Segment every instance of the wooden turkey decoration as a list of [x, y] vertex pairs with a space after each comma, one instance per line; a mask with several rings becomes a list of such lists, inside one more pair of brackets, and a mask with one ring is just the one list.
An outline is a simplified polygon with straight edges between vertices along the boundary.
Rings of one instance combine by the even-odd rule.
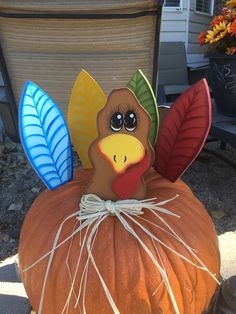
[[[218, 241], [214, 227], [204, 207], [194, 196], [189, 188], [178, 178], [194, 160], [200, 151], [208, 134], [211, 123], [211, 107], [208, 86], [204, 79], [193, 85], [177, 99], [160, 125], [156, 101], [151, 86], [140, 69], [136, 72], [125, 87], [113, 90], [107, 98], [95, 80], [84, 69], [79, 75], [73, 88], [67, 115], [69, 130], [60, 110], [47, 94], [32, 82], [27, 82], [22, 94], [19, 111], [19, 127], [22, 144], [32, 166], [48, 188], [34, 202], [25, 219], [21, 232], [19, 252], [19, 263], [20, 273], [32, 307], [40, 313], [139, 313], [201, 313], [206, 310], [218, 283], [219, 269], [219, 258]], [[82, 167], [74, 172], [70, 137], [82, 163]]]
[[90, 145], [89, 154], [95, 172], [91, 183], [88, 187], [88, 193], [92, 193], [98, 195], [104, 199], [109, 199], [113, 200], [134, 198], [139, 199], [145, 198], [146, 193], [144, 180], [142, 178], [143, 174], [151, 167], [154, 159], [154, 153], [149, 140], [149, 135], [151, 123], [151, 119], [147, 112], [140, 105], [134, 93], [129, 88], [125, 88], [115, 90], [111, 93], [104, 108], [99, 113], [97, 118], [98, 134], [98, 138]]

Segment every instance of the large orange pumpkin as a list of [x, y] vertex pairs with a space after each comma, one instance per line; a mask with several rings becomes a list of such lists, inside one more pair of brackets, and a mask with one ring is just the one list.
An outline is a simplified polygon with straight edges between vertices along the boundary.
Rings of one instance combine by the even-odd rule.
[[[108, 216], [99, 227], [93, 249], [93, 255], [99, 270], [110, 292], [115, 303], [122, 314], [175, 313], [166, 288], [162, 281], [161, 275], [135, 238], [123, 228], [117, 217]], [[77, 178], [53, 191], [46, 190], [36, 200], [26, 216], [21, 233], [19, 252], [19, 259], [20, 273], [31, 304], [34, 309], [38, 310], [43, 282], [48, 261], [48, 257], [43, 260], [27, 271], [21, 271], [33, 263], [46, 253], [51, 250], [55, 235], [62, 221], [72, 213], [79, 210], [80, 199], [91, 176], [92, 170], [79, 170]], [[180, 179], [173, 183], [164, 178], [151, 169], [145, 178], [147, 186], [147, 197], [157, 197], [157, 201], [169, 199], [179, 193], [179, 197], [165, 205], [168, 209], [182, 217], [178, 218], [159, 213], [185, 242], [196, 251], [198, 256], [212, 273], [219, 275], [220, 262], [217, 237], [213, 224], [204, 207], [194, 196], [189, 188]], [[156, 242], [156, 249], [152, 241], [137, 225], [130, 223], [133, 228], [148, 247], [161, 264], [157, 249], [160, 255], [168, 276], [180, 313], [191, 314], [200, 314], [206, 310], [217, 285], [211, 276], [205, 271], [197, 268], [185, 261], [163, 246]], [[45, 289], [43, 308], [43, 314], [56, 314], [61, 313], [67, 299], [71, 286], [71, 279], [66, 262], [69, 250], [68, 264], [72, 274], [74, 274], [84, 232], [75, 236], [72, 242], [68, 241], [56, 250], [49, 273]], [[86, 290], [84, 297], [86, 313], [91, 314], [108, 314], [113, 312], [97, 274], [91, 262], [88, 269]], [[149, 223], [139, 220], [145, 226], [163, 242], [192, 261], [196, 262], [187, 250], [173, 236]], [[64, 224], [59, 242], [71, 234], [77, 222], [75, 217]], [[83, 266], [87, 256], [85, 248], [82, 255], [81, 265], [75, 283], [74, 292], [78, 293]], [[144, 215], [141, 217], [149, 220], [163, 228], [167, 228], [150, 211], [144, 209]], [[79, 307], [75, 308], [75, 297], [73, 293], [70, 303], [68, 313], [80, 313]], [[83, 296], [78, 303], [83, 312]]]

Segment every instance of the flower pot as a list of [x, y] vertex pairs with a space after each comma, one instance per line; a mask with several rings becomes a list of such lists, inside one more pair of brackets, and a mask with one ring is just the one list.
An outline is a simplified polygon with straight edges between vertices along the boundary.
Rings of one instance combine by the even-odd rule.
[[236, 55], [229, 56], [223, 53], [221, 54], [215, 54], [209, 55], [210, 64], [209, 65], [209, 75], [210, 85], [212, 89], [213, 96], [215, 100], [217, 110], [221, 114], [229, 116], [236, 116]]

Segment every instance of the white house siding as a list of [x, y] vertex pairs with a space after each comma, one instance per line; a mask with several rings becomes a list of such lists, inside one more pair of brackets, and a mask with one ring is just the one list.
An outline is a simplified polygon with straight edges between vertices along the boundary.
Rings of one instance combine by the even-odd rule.
[[166, 8], [164, 7], [163, 9], [161, 25], [160, 41], [181, 41], [185, 42], [186, 41], [187, 19], [187, 0], [183, 0], [183, 6], [182, 10], [178, 10]]
[[206, 48], [207, 47], [200, 47], [197, 40], [198, 36], [199, 33], [208, 29], [209, 29], [210, 22], [212, 18], [212, 16], [196, 13], [194, 9], [195, 3], [195, 1], [190, 1], [190, 6], [189, 27], [188, 43], [187, 50], [187, 55], [188, 65], [195, 67], [203, 65], [208, 64], [208, 59], [204, 57], [204, 52]]
[[[209, 26], [212, 16], [196, 13], [194, 9], [195, 7], [195, 1], [191, 0], [183, 0], [183, 10], [176, 10], [167, 8], [163, 8], [161, 28], [160, 39], [162, 41], [181, 41], [185, 43], [187, 56], [187, 61], [189, 66], [193, 67], [197, 67], [202, 66], [208, 64], [208, 59], [204, 57], [204, 52], [207, 47], [200, 47], [198, 44], [197, 39], [199, 32], [208, 30]], [[220, 6], [221, 0], [215, 0], [215, 9]], [[190, 6], [189, 11], [188, 10], [188, 5]]]

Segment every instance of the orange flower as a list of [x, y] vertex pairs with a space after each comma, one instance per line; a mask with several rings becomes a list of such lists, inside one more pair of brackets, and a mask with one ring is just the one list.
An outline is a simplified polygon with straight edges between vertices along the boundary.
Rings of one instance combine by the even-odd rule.
[[229, 32], [229, 28], [231, 24], [227, 24], [224, 22], [220, 22], [220, 23], [216, 25], [213, 29], [208, 31], [206, 35], [205, 42], [206, 43], [210, 43], [208, 44], [213, 45], [220, 40], [226, 36]]
[[234, 9], [228, 8], [223, 8], [222, 11], [222, 15], [226, 23], [227, 22], [231, 22], [233, 21], [235, 17], [235, 13]]
[[198, 42], [200, 46], [204, 45], [205, 44], [205, 40], [207, 33], [208, 32], [201, 32], [200, 34], [199, 32], [198, 38]]
[[223, 7], [222, 10], [221, 14], [225, 17], [226, 17], [231, 14], [231, 10], [229, 8], [225, 7]]
[[231, 48], [227, 48], [226, 54], [230, 55], [234, 55], [232, 54], [236, 53], [236, 47], [229, 47]]
[[221, 22], [223, 22], [224, 18], [222, 15], [218, 15], [220, 16], [215, 16], [215, 17], [212, 21], [210, 25], [211, 25], [212, 28]]
[[230, 25], [229, 30], [229, 31], [232, 35], [236, 36], [236, 20], [234, 20], [234, 22]]
[[223, 51], [228, 54], [236, 54], [235, 48], [236, 36], [236, 0], [227, 0], [226, 3], [222, 9], [221, 14], [214, 17], [210, 24], [210, 29], [205, 32], [201, 32], [198, 36], [198, 44], [202, 46], [203, 44], [209, 45], [212, 51], [214, 50], [222, 52]]
[[229, 7], [227, 6], [232, 7], [236, 6], [236, 0], [230, 0], [226, 2], [225, 5], [225, 6]]

